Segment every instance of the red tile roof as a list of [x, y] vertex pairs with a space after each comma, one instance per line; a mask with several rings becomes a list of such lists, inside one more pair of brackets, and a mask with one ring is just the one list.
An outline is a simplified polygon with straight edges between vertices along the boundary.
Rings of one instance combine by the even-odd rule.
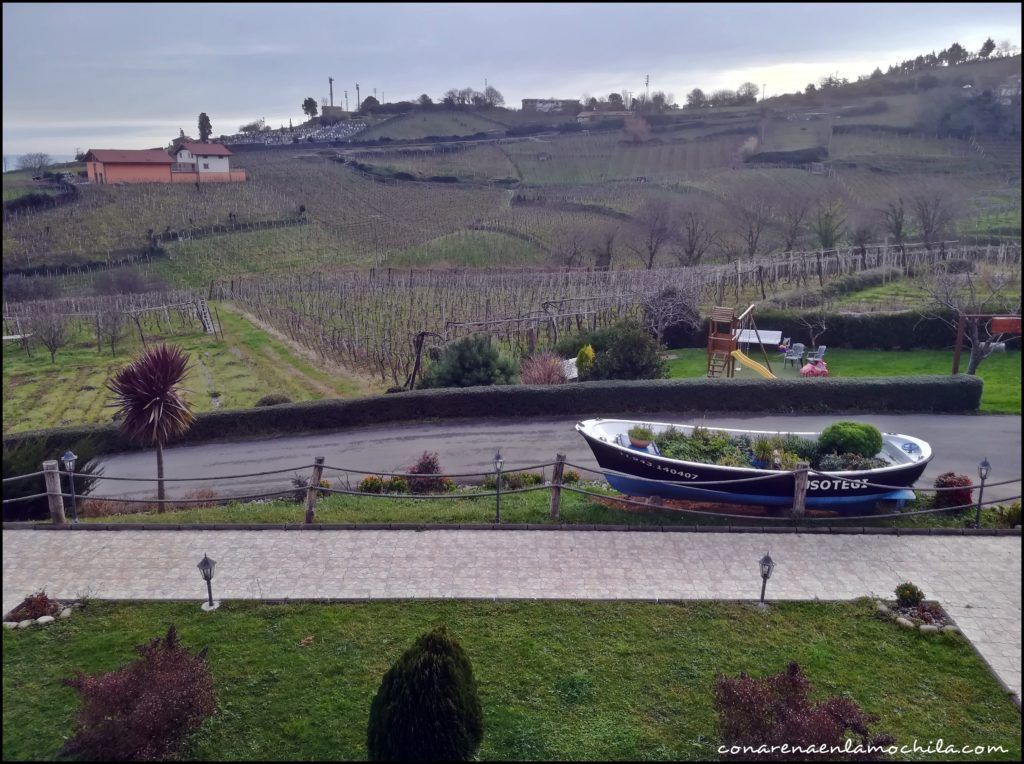
[[184, 148], [191, 152], [194, 156], [231, 156], [232, 154], [225, 146], [218, 144], [206, 144], [195, 142], [181, 142], [175, 151]]
[[173, 164], [175, 160], [163, 149], [131, 150], [104, 150], [89, 150], [85, 157], [85, 161], [96, 161], [104, 163], [119, 164]]

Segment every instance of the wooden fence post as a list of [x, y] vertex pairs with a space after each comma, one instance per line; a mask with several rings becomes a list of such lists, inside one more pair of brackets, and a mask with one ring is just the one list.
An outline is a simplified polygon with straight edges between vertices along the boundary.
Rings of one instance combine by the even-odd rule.
[[808, 474], [809, 464], [806, 462], [798, 462], [797, 468], [794, 472], [794, 498], [791, 516], [797, 518], [802, 518], [805, 514], [806, 500], [806, 496], [808, 488]]
[[310, 524], [314, 521], [315, 507], [323, 471], [324, 457], [316, 456], [311, 478], [307, 490], [305, 510], [305, 523]]
[[52, 524], [57, 525], [62, 525], [66, 524], [58, 462], [50, 459], [42, 464]]
[[560, 492], [563, 480], [564, 469], [566, 458], [565, 454], [560, 453], [556, 455], [556, 461], [553, 468], [551, 486], [550, 507], [549, 518], [552, 520], [558, 520], [560, 511]]

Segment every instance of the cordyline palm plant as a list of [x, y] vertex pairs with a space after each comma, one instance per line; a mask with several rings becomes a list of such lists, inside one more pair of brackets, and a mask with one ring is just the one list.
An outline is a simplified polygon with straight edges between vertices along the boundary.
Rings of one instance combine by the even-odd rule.
[[[158, 499], [162, 501], [165, 497], [164, 482], [163, 447], [169, 440], [182, 435], [189, 429], [194, 419], [191, 407], [179, 386], [190, 369], [186, 352], [178, 346], [160, 345], [147, 351], [112, 377], [107, 383], [107, 387], [113, 394], [113, 405], [118, 406], [121, 433], [129, 439], [155, 446], [157, 455]], [[162, 502], [157, 511], [164, 511]]]

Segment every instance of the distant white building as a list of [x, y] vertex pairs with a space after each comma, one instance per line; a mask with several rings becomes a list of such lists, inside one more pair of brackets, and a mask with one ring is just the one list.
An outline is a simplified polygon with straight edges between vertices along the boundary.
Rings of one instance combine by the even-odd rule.
[[198, 175], [197, 181], [228, 181], [245, 179], [244, 171], [231, 172], [230, 159], [232, 152], [224, 146], [216, 143], [201, 143], [184, 141], [171, 151], [175, 163], [171, 166], [172, 174], [183, 173]]

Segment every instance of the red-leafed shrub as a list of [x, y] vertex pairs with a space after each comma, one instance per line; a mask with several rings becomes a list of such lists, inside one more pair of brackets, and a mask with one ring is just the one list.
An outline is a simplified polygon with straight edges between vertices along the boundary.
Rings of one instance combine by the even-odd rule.
[[831, 696], [818, 703], [812, 703], [809, 697], [813, 689], [797, 663], [791, 662], [785, 671], [758, 680], [742, 673], [737, 677], [719, 676], [716, 681], [714, 703], [718, 715], [719, 743], [727, 749], [722, 759], [791, 761], [798, 760], [851, 760], [870, 761], [887, 759], [883, 751], [859, 754], [838, 752], [795, 753], [791, 751], [743, 752], [741, 747], [780, 746], [844, 746], [848, 732], [854, 745], [889, 746], [894, 740], [886, 734], [870, 734], [868, 727], [878, 719], [862, 711], [854, 701], [840, 696]]
[[62, 755], [97, 761], [163, 760], [179, 755], [186, 736], [198, 729], [215, 708], [213, 681], [205, 657], [205, 649], [194, 655], [181, 645], [173, 624], [164, 638], [156, 638], [148, 644], [135, 647], [142, 657], [112, 672], [89, 677], [81, 673], [62, 682], [80, 691], [85, 702], [77, 717], [77, 731], [62, 747]]
[[952, 472], [946, 472], [937, 477], [934, 484], [934, 488], [960, 488], [964, 490], [956, 490], [940, 491], [935, 494], [935, 508], [954, 507], [966, 507], [972, 504], [972, 488], [973, 484], [971, 478], [965, 475], [958, 475]]
[[409, 477], [408, 482], [410, 491], [415, 494], [448, 492], [454, 489], [454, 484], [449, 478], [437, 476], [442, 472], [438, 453], [425, 451], [414, 465], [408, 468], [407, 472], [411, 475], [425, 475], [430, 477]]
[[567, 380], [561, 357], [549, 351], [544, 351], [523, 359], [520, 366], [520, 379], [523, 384], [564, 384]]
[[60, 606], [57, 602], [49, 598], [43, 590], [24, 599], [8, 616], [8, 620], [19, 621], [30, 619], [36, 619], [48, 615], [57, 615]]

